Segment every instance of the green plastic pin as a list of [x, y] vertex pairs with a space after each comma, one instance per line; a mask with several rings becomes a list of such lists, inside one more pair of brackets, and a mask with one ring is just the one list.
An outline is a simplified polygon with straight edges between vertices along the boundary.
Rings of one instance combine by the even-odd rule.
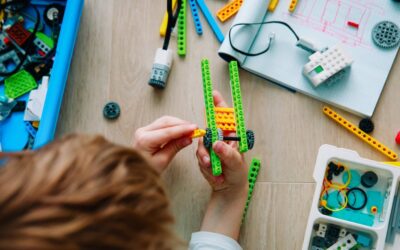
[[258, 159], [253, 157], [248, 174], [248, 178], [249, 186], [248, 195], [246, 204], [242, 220], [242, 224], [244, 220], [245, 220], [250, 202], [252, 197], [252, 195], [256, 181], [257, 179], [261, 164], [261, 161]]
[[178, 22], [178, 27], [177, 46], [177, 52], [179, 56], [184, 56], [186, 55], [186, 51], [187, 43], [186, 45], [187, 20], [186, 15], [187, 17], [186, 10], [186, 0], [182, 0], [182, 4], [180, 10], [179, 9]]
[[239, 145], [239, 152], [243, 153], [248, 151], [248, 147], [246, 131], [244, 115], [242, 100], [240, 86], [239, 73], [238, 69], [238, 65], [236, 61], [229, 62], [229, 68], [231, 85], [231, 89], [232, 95], [235, 114], [236, 130], [236, 135], [240, 138]]
[[[207, 121], [207, 127], [211, 130], [212, 138], [212, 144], [218, 140], [218, 134], [216, 120], [212, 90], [213, 90], [212, 83], [210, 75], [210, 68], [209, 63], [207, 59], [203, 59], [201, 62], [203, 85], [204, 96]], [[222, 174], [222, 167], [221, 162], [219, 158], [211, 147], [210, 150], [210, 154], [212, 169], [212, 173], [214, 176], [218, 176]]]

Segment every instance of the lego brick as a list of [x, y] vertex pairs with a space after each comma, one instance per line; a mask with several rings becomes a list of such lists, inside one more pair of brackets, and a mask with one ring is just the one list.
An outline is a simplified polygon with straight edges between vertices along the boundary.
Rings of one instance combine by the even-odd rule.
[[240, 136], [239, 148], [239, 152], [243, 153], [248, 151], [248, 147], [246, 130], [245, 123], [242, 101], [240, 86], [239, 74], [238, 69], [238, 65], [236, 61], [229, 62], [229, 66], [231, 85], [231, 90], [232, 94], [235, 113], [236, 129], [236, 133], [239, 138]]
[[348, 20], [347, 25], [352, 27], [355, 28], [359, 29], [357, 28], [359, 28], [359, 24], [351, 21], [349, 21]]
[[5, 53], [0, 55], [0, 72], [7, 72], [7, 65], [11, 62], [15, 65], [19, 65], [20, 63], [20, 59], [17, 54], [15, 50], [11, 50]]
[[268, 11], [273, 12], [276, 8], [279, 2], [279, 0], [271, 0], [268, 7]]
[[19, 97], [37, 87], [37, 84], [33, 76], [26, 71], [22, 70], [17, 73], [11, 76], [5, 80], [5, 93], [7, 97], [14, 99]]
[[193, 132], [191, 136], [191, 138], [197, 138], [202, 137], [206, 134], [206, 130], [201, 129], [197, 129], [194, 131]]
[[197, 6], [195, 0], [189, 0], [189, 4], [191, 11], [193, 19], [196, 32], [198, 35], [202, 35], [203, 34], [203, 30], [199, 15]]
[[204, 0], [196, 0], [199, 7], [203, 14], [206, 19], [206, 20], [214, 33], [217, 39], [220, 43], [222, 43], [224, 39], [224, 36], [218, 25], [213, 17], [206, 4]]
[[230, 18], [237, 13], [242, 5], [244, 0], [234, 0], [221, 8], [217, 13], [217, 15], [218, 19], [222, 22], [224, 22]]
[[[216, 122], [214, 104], [212, 92], [212, 84], [210, 74], [210, 68], [208, 60], [204, 58], [201, 62], [202, 75], [203, 83], [204, 98], [205, 102], [207, 126], [211, 131], [212, 135], [212, 143], [218, 140], [218, 134]], [[218, 176], [222, 174], [222, 167], [221, 162], [219, 158], [211, 147], [210, 150], [210, 154], [212, 169], [212, 173], [214, 176]]]
[[249, 187], [247, 200], [243, 216], [243, 220], [245, 219], [247, 212], [252, 196], [252, 195], [254, 188], [258, 175], [261, 166], [261, 162], [259, 159], [255, 158], [253, 158], [249, 169], [248, 176]]
[[37, 133], [37, 130], [33, 127], [31, 123], [26, 121], [25, 124], [27, 132], [29, 133], [31, 137], [35, 138]]
[[328, 248], [327, 250], [338, 250], [336, 249], [345, 250], [349, 250], [353, 248], [353, 247], [357, 245], [357, 242], [352, 235], [353, 234], [348, 234], [347, 236], [343, 238], [338, 241], [333, 245]]
[[339, 46], [334, 46], [323, 52], [318, 51], [313, 54], [309, 57], [310, 62], [305, 65], [303, 69], [303, 74], [310, 80], [312, 84], [316, 87], [323, 83], [340, 72], [344, 72], [346, 68], [350, 67], [353, 61]]
[[390, 149], [386, 146], [373, 137], [360, 130], [359, 128], [341, 116], [331, 109], [329, 107], [325, 106], [323, 109], [324, 114], [335, 121], [342, 126], [362, 140], [380, 152], [388, 157], [393, 160], [397, 160], [398, 156], [394, 151]]
[[[166, 11], [163, 17], [162, 24], [161, 23], [160, 29], [159, 31], [161, 36], [165, 36], [166, 34], [168, 23], [168, 12]], [[173, 0], [172, 5], [173, 9], [175, 9], [177, 5], [177, 0]]]
[[29, 38], [31, 34], [31, 32], [30, 32], [24, 28], [21, 22], [17, 22], [7, 30], [6, 31], [6, 32], [8, 35], [17, 45], [22, 46], [24, 45]]
[[288, 12], [294, 12], [297, 6], [298, 0], [291, 0], [288, 10], [290, 11]]
[[216, 119], [217, 127], [223, 131], [234, 132], [236, 131], [236, 125], [235, 120], [234, 109], [232, 108], [226, 108], [216, 107], [215, 109], [216, 115]]
[[187, 29], [186, 6], [187, 0], [182, 0], [182, 4], [180, 10], [179, 9], [178, 22], [178, 26], [177, 45], [177, 52], [179, 56], [185, 56], [186, 54], [186, 50], [187, 44], [186, 39], [187, 33], [186, 35]]

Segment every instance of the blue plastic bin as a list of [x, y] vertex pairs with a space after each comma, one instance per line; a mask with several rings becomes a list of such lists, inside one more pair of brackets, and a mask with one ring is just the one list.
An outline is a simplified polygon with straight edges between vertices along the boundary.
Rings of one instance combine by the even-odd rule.
[[[60, 32], [53, 66], [50, 73], [49, 85], [40, 123], [35, 140], [33, 148], [38, 148], [48, 143], [53, 139], [55, 132], [60, 109], [62, 103], [63, 95], [67, 79], [79, 26], [84, 3], [84, 0], [69, 0], [47, 1], [32, 0], [31, 4], [36, 5], [41, 13], [41, 17], [46, 4], [57, 3], [65, 5], [65, 12]], [[14, 113], [8, 118], [0, 123], [0, 141], [2, 150], [6, 152], [19, 151], [23, 149], [26, 145], [28, 140], [28, 135], [23, 118], [25, 112]], [[4, 84], [0, 84], [0, 95], [4, 95]], [[17, 99], [18, 100], [27, 100], [29, 93]]]

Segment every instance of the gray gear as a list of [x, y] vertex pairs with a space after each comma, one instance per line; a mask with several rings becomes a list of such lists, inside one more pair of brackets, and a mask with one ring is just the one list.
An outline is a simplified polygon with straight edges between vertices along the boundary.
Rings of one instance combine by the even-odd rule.
[[399, 44], [400, 40], [400, 30], [398, 26], [394, 23], [389, 21], [384, 21], [377, 23], [374, 27], [372, 31], [372, 38], [375, 44], [380, 47], [383, 48], [391, 48], [395, 47]]

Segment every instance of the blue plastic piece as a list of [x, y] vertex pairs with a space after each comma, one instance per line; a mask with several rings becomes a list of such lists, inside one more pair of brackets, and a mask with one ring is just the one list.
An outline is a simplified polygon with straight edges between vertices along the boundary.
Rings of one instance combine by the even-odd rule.
[[367, 248], [371, 246], [372, 241], [371, 237], [370, 237], [367, 235], [360, 233], [358, 233], [357, 236], [357, 243], [358, 243], [363, 247]]
[[196, 32], [198, 35], [202, 35], [203, 34], [203, 30], [202, 25], [200, 19], [200, 18], [197, 7], [195, 0], [189, 0], [189, 4], [191, 11], [193, 19]]
[[[51, 75], [46, 99], [39, 128], [35, 141], [34, 148], [40, 147], [46, 144], [52, 140], [54, 136], [66, 82], [75, 43], [79, 27], [79, 23], [83, 8], [84, 0], [72, 0], [44, 1], [32, 0], [31, 4], [37, 5], [42, 16], [44, 9], [44, 5], [53, 3], [66, 4], [65, 8], [64, 17], [59, 36], [58, 45], [56, 51], [54, 64], [51, 70]], [[23, 112], [17, 112], [12, 114], [9, 118], [0, 124], [2, 134], [1, 141], [2, 150], [9, 152], [22, 150], [25, 146], [29, 137], [23, 118]], [[27, 101], [29, 95], [26, 94], [18, 99]], [[44, 33], [50, 34], [50, 29], [46, 24]], [[0, 96], [4, 91], [4, 85], [0, 85]], [[32, 10], [29, 10], [30, 15], [34, 15]]]
[[333, 212], [331, 216], [335, 218], [341, 219], [343, 220], [352, 222], [368, 226], [372, 226], [374, 223], [374, 216], [370, 214], [365, 214], [358, 211], [355, 211], [347, 208], [337, 212]]
[[332, 209], [337, 209], [341, 207], [342, 207], [342, 203], [344, 202], [343, 195], [342, 197], [341, 192], [337, 191], [332, 191], [334, 192], [329, 193], [329, 195], [327, 199], [327, 206]]
[[204, 1], [205, 0], [196, 0], [198, 5], [207, 21], [214, 33], [217, 39], [220, 43], [222, 43], [224, 39], [224, 36], [217, 23], [213, 17]]
[[373, 190], [369, 190], [366, 192], [368, 199], [367, 206], [366, 206], [369, 213], [371, 211], [371, 207], [375, 206], [376, 208], [377, 206], [377, 212], [378, 214], [382, 213], [384, 198], [380, 191]]
[[[350, 170], [351, 178], [350, 182], [348, 186], [349, 188], [358, 187], [360, 185], [361, 179], [360, 173], [356, 170]], [[344, 172], [342, 179], [343, 183], [347, 183], [348, 179], [348, 173], [346, 172]]]
[[37, 133], [36, 129], [33, 127], [31, 123], [26, 121], [25, 124], [27, 132], [29, 133], [31, 137], [35, 138]]

